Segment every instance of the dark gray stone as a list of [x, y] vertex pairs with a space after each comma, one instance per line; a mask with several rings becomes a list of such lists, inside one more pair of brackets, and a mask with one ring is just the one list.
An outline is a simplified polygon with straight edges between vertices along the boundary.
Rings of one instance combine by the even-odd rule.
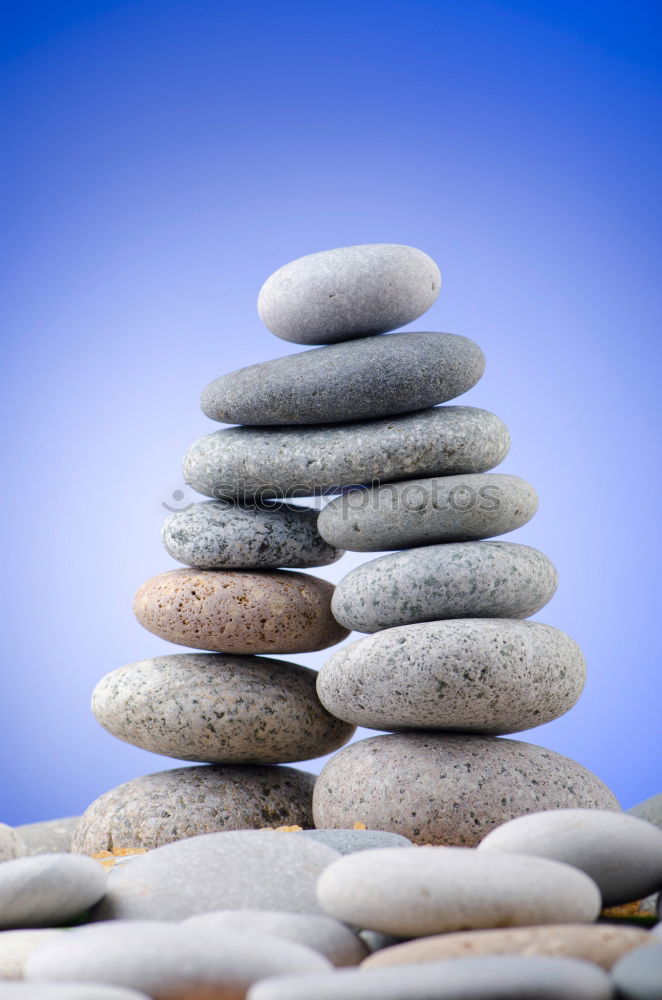
[[322, 706], [316, 692], [316, 670], [265, 657], [193, 654], [165, 655], [124, 666], [107, 675], [96, 685], [91, 704], [98, 722], [119, 739], [148, 751], [185, 760], [222, 764], [268, 764], [301, 761], [333, 752], [349, 740], [355, 729], [329, 714]]
[[578, 645], [564, 633], [546, 624], [505, 619], [453, 619], [386, 629], [342, 647], [327, 660], [318, 674], [317, 689], [321, 701], [332, 714], [356, 725], [379, 730], [443, 730], [501, 735], [533, 728], [562, 715], [578, 701], [585, 681], [585, 662]]
[[222, 501], [205, 501], [173, 513], [163, 524], [162, 537], [166, 550], [176, 560], [190, 566], [209, 569], [256, 568], [306, 568], [331, 564], [341, 557], [343, 551], [325, 542], [317, 530], [318, 509], [282, 504], [268, 504], [250, 507], [241, 506]]
[[496, 465], [504, 458], [509, 446], [509, 434], [503, 422], [491, 412], [472, 407], [442, 406], [403, 416], [347, 424], [291, 428], [230, 427], [202, 437], [192, 444], [184, 459], [184, 478], [196, 491], [212, 497], [244, 500], [258, 495], [264, 499], [313, 495], [351, 485], [408, 478], [484, 471]]
[[502, 534], [516, 529], [531, 519], [537, 510], [538, 498], [532, 486], [516, 476], [497, 473], [479, 473], [389, 483], [376, 487], [351, 490], [329, 502], [319, 513], [318, 526], [320, 534], [330, 543], [352, 551], [383, 551], [440, 543], [476, 540]]
[[62, 925], [78, 917], [100, 900], [107, 889], [107, 876], [100, 864], [88, 858], [70, 854], [45, 854], [32, 857], [25, 857], [3, 863], [0, 867], [0, 929], [38, 928]]
[[429, 309], [437, 299], [441, 285], [441, 276], [435, 262], [425, 253], [412, 247], [394, 244], [365, 244], [322, 251], [299, 258], [279, 268], [263, 284], [258, 297], [258, 312], [263, 322], [272, 333], [288, 341], [305, 344], [327, 344], [385, 332], [410, 323]]
[[16, 829], [25, 845], [27, 855], [36, 855], [46, 853], [65, 853], [70, 851], [72, 836], [80, 817], [75, 816], [37, 822], [20, 826]]
[[87, 855], [116, 848], [154, 848], [198, 835], [268, 826], [294, 825], [312, 826], [311, 803], [315, 775], [286, 766], [202, 765], [169, 770], [136, 778], [105, 793], [90, 805], [81, 819], [73, 840], [72, 849]]
[[333, 594], [331, 608], [336, 620], [351, 630], [369, 633], [418, 622], [433, 622], [445, 619], [501, 618], [512, 619], [526, 618], [541, 609], [553, 597], [558, 581], [557, 572], [549, 559], [539, 550], [525, 545], [500, 541], [470, 541], [427, 546], [391, 553], [369, 561], [355, 568], [338, 583]]
[[469, 390], [482, 376], [485, 364], [484, 356], [477, 344], [467, 338], [447, 333], [425, 332], [407, 332], [378, 337], [369, 337], [319, 348], [256, 364], [222, 376], [206, 386], [201, 399], [202, 411], [212, 419], [231, 424], [257, 425], [312, 424], [355, 421], [418, 410], [451, 400]]
[[327, 845], [342, 855], [355, 853], [360, 851], [391, 847], [408, 847], [412, 844], [407, 838], [395, 833], [380, 830], [330, 829], [313, 829], [301, 831], [300, 835], [305, 836]]
[[624, 956], [612, 969], [612, 983], [617, 992], [617, 996], [623, 1000], [662, 1000], [662, 943], [658, 946], [651, 946], [637, 949]]

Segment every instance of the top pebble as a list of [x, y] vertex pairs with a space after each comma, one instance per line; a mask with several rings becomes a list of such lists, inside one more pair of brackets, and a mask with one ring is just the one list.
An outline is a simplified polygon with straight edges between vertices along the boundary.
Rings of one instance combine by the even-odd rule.
[[258, 312], [262, 321], [273, 334], [287, 341], [303, 344], [330, 344], [394, 330], [415, 320], [435, 303], [441, 287], [441, 275], [435, 262], [425, 253], [412, 247], [394, 244], [367, 244], [329, 250], [305, 256], [282, 266], [266, 280], [258, 295]]

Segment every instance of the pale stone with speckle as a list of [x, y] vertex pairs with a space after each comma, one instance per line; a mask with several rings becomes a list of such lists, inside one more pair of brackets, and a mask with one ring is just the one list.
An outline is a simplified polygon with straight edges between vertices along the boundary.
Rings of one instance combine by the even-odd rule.
[[32, 952], [47, 940], [56, 935], [63, 933], [62, 929], [49, 928], [45, 929], [25, 929], [0, 931], [0, 980], [22, 980], [25, 963]]
[[0, 863], [18, 858], [23, 856], [27, 853], [25, 843], [16, 829], [3, 823], [0, 823]]
[[631, 814], [652, 823], [662, 830], [662, 793], [658, 793], [637, 804], [627, 811]]
[[79, 816], [73, 816], [41, 821], [16, 827], [16, 829], [25, 844], [27, 855], [34, 855], [46, 853], [61, 853], [70, 851], [71, 839], [75, 828], [80, 818]]

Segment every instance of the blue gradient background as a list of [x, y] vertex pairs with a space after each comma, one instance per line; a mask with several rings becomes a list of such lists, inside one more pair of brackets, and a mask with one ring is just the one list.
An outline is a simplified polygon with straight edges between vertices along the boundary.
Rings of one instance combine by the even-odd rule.
[[[568, 716], [522, 736], [581, 761], [610, 785], [626, 807], [661, 789], [660, 751], [658, 398], [660, 394], [657, 249], [660, 91], [658, 3], [506, 2], [211, 2], [207, 0], [142, 0], [119, 3], [4, 3], [1, 16], [2, 212], [0, 315], [3, 360], [2, 637], [0, 820], [17, 823], [79, 812], [98, 794], [136, 775], [179, 765], [118, 742], [96, 725], [88, 706], [96, 680], [122, 663], [177, 649], [143, 631], [131, 616], [132, 593], [148, 577], [175, 566], [160, 546], [163, 505], [182, 484], [179, 459], [192, 439], [215, 428], [197, 409], [201, 387], [224, 371], [297, 350], [264, 330], [254, 310], [259, 285], [274, 268], [302, 254], [345, 244], [386, 241], [420, 246], [438, 261], [445, 281], [437, 305], [412, 328], [449, 330], [475, 338], [488, 356], [487, 373], [462, 401], [495, 410], [510, 426], [514, 445], [501, 469], [530, 479], [542, 497], [539, 515], [513, 538], [542, 548], [559, 567], [560, 592], [538, 617], [569, 632], [587, 653], [589, 678], [583, 699]], [[357, 555], [319, 573], [334, 581], [366, 557]], [[324, 653], [293, 658], [319, 667]]]

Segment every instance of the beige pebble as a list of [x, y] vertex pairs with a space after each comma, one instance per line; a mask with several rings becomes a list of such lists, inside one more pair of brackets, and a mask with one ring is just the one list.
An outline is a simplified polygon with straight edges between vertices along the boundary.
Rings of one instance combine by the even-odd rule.
[[31, 953], [44, 942], [55, 936], [63, 933], [62, 929], [48, 928], [44, 929], [30, 929], [8, 930], [0, 932], [0, 981], [22, 979], [24, 966]]

